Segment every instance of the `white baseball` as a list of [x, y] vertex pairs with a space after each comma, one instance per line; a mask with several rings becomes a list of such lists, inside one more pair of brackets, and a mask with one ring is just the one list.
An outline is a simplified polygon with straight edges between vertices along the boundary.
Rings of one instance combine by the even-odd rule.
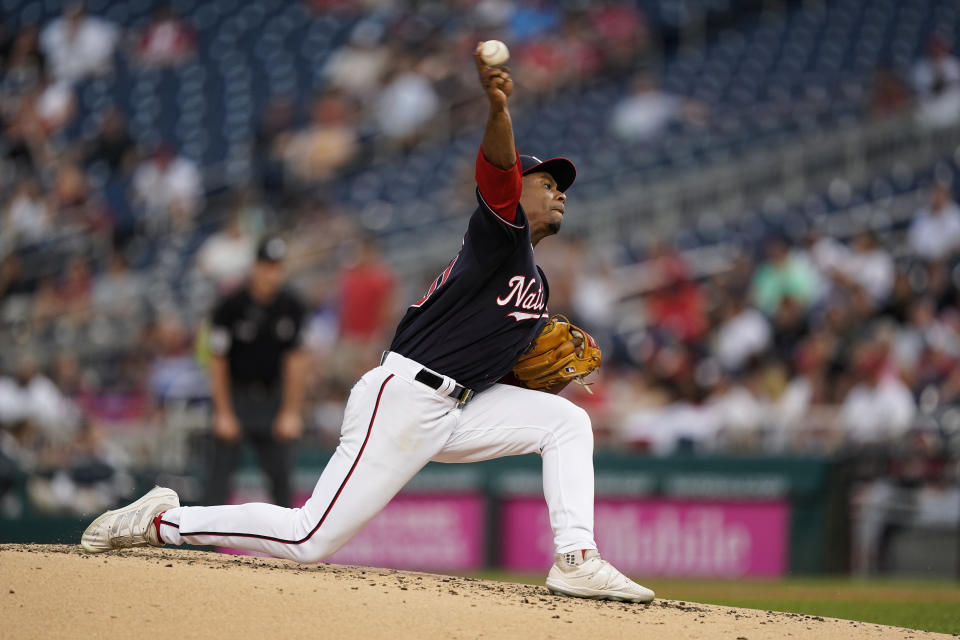
[[481, 60], [486, 64], [490, 66], [498, 66], [503, 64], [509, 60], [509, 51], [507, 47], [502, 41], [496, 40], [488, 40], [483, 43], [480, 50]]

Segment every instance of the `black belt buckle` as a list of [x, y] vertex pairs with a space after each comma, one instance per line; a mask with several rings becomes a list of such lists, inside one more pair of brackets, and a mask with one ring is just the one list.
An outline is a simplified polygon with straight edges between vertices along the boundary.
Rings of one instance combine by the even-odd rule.
[[[425, 369], [421, 369], [415, 376], [415, 380], [424, 384], [436, 390], [442, 386], [444, 379], [440, 376], [436, 375]], [[456, 385], [453, 391], [448, 394], [448, 396], [457, 400], [458, 407], [462, 407], [473, 397], [473, 390], [460, 385]]]

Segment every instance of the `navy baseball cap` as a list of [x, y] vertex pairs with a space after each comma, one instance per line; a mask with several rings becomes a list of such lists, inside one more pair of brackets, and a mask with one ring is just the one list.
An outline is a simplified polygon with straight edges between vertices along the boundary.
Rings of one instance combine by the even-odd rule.
[[544, 161], [535, 156], [524, 155], [520, 155], [520, 159], [522, 171], [522, 175], [538, 172], [547, 172], [553, 177], [557, 184], [559, 191], [564, 192], [571, 186], [576, 177], [576, 171], [575, 167], [571, 161], [563, 157], [552, 158]]

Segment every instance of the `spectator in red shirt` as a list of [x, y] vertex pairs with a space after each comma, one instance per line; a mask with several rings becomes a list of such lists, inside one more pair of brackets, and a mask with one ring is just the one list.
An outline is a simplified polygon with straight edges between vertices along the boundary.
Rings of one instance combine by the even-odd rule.
[[163, 66], [173, 66], [179, 64], [194, 54], [195, 46], [195, 37], [192, 30], [175, 12], [171, 5], [166, 4], [159, 7], [154, 14], [149, 24], [138, 40], [136, 52], [140, 61], [146, 65]]
[[700, 341], [707, 329], [706, 304], [703, 293], [698, 283], [693, 279], [688, 266], [680, 255], [670, 249], [660, 250], [652, 263], [656, 265], [657, 279], [656, 287], [647, 300], [648, 314], [651, 326], [671, 335], [677, 340], [688, 343]]
[[364, 236], [359, 239], [354, 260], [341, 270], [339, 277], [339, 318], [340, 352], [344, 358], [336, 369], [345, 374], [349, 371], [363, 371], [376, 364], [382, 351], [389, 342], [388, 330], [395, 324], [395, 311], [396, 275], [391, 265], [382, 258], [377, 240], [371, 236]]

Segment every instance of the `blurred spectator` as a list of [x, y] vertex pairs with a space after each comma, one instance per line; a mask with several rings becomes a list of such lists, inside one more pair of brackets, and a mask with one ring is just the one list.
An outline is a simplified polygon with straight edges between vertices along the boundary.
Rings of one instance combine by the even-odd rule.
[[378, 129], [388, 140], [402, 145], [412, 143], [428, 123], [432, 121], [439, 108], [439, 99], [429, 79], [417, 70], [414, 61], [409, 57], [405, 56], [397, 61], [392, 75], [383, 88], [374, 107], [374, 116]]
[[554, 3], [547, 0], [533, 0], [529, 2], [515, 4], [513, 12], [509, 20], [512, 40], [518, 42], [542, 37], [556, 30], [561, 20], [561, 12], [559, 7]]
[[130, 154], [136, 151], [136, 144], [131, 135], [123, 112], [115, 106], [107, 109], [100, 119], [100, 125], [98, 130], [91, 140], [87, 142], [85, 149], [85, 161], [89, 166], [102, 162], [112, 175], [122, 171], [123, 164]]
[[116, 26], [101, 18], [87, 15], [83, 3], [70, 1], [65, 5], [62, 16], [54, 20], [44, 28], [40, 38], [41, 47], [50, 63], [53, 78], [73, 82], [88, 76], [104, 74], [111, 69], [113, 55], [119, 36], [119, 32]]
[[630, 93], [616, 104], [610, 116], [610, 130], [613, 135], [625, 141], [648, 141], [659, 136], [673, 123], [683, 123], [700, 126], [706, 122], [707, 112], [704, 104], [667, 93], [661, 89], [655, 77], [649, 72], [643, 71], [635, 75], [631, 83]]
[[34, 292], [35, 283], [30, 281], [24, 273], [22, 260], [16, 252], [9, 252], [0, 259], [0, 302], [4, 302], [10, 298], [17, 296], [29, 295]]
[[84, 256], [78, 255], [71, 258], [66, 267], [64, 275], [56, 287], [57, 305], [60, 313], [75, 324], [80, 324], [88, 320], [91, 310], [93, 279], [88, 260]]
[[901, 268], [896, 270], [894, 277], [894, 282], [892, 290], [885, 307], [882, 311], [881, 315], [891, 318], [899, 324], [903, 324], [908, 320], [910, 313], [910, 308], [916, 296], [916, 292], [911, 282], [909, 270], [905, 268]]
[[650, 32], [645, 18], [635, 3], [623, 0], [601, 0], [601, 2], [589, 2], [588, 17], [595, 33], [595, 37], [602, 50], [605, 65], [610, 72], [627, 69], [636, 64], [639, 55], [648, 50], [650, 45]]
[[881, 444], [903, 435], [909, 430], [916, 412], [916, 405], [909, 389], [889, 366], [888, 357], [888, 346], [876, 340], [861, 345], [854, 353], [853, 368], [855, 383], [843, 401], [841, 413], [847, 436], [851, 442], [858, 444]]
[[646, 297], [647, 316], [651, 327], [662, 333], [682, 342], [694, 342], [703, 337], [707, 329], [707, 324], [705, 300], [700, 286], [693, 278], [689, 267], [680, 254], [668, 248], [660, 247], [651, 261], [654, 272], [654, 288]]
[[783, 363], [789, 365], [794, 364], [798, 348], [809, 332], [808, 320], [806, 310], [791, 297], [785, 297], [781, 301], [772, 319], [773, 325], [773, 350], [778, 360]]
[[912, 377], [920, 363], [921, 358], [931, 342], [936, 339], [937, 322], [936, 317], [936, 306], [934, 300], [927, 296], [916, 299], [911, 305], [908, 322], [901, 326], [896, 333], [893, 348], [893, 354], [896, 362], [902, 371], [908, 372]]
[[717, 387], [707, 401], [707, 406], [722, 428], [718, 435], [721, 446], [727, 450], [738, 451], [756, 451], [762, 449], [764, 436], [763, 431], [767, 428], [772, 416], [773, 406], [764, 391], [763, 371], [759, 366], [743, 373], [736, 381], [721, 376]]
[[354, 157], [358, 150], [357, 134], [350, 120], [349, 108], [346, 102], [339, 94], [327, 93], [317, 97], [313, 103], [310, 125], [291, 136], [284, 151], [286, 170], [304, 184], [330, 179], [337, 171], [343, 169]]
[[817, 280], [815, 272], [807, 259], [798, 253], [792, 252], [786, 238], [779, 236], [773, 236], [766, 241], [764, 247], [766, 260], [759, 265], [754, 276], [752, 286], [752, 297], [758, 308], [769, 317], [773, 315], [784, 298], [791, 297], [805, 310], [814, 299], [817, 287]]
[[675, 400], [664, 406], [644, 409], [631, 414], [625, 417], [621, 436], [633, 448], [656, 455], [667, 455], [678, 450], [688, 450], [705, 451], [710, 449], [716, 441], [717, 435], [723, 427], [721, 414], [709, 406], [696, 402], [694, 398], [684, 397]]
[[92, 302], [98, 314], [102, 314], [110, 319], [130, 322], [138, 319], [142, 312], [144, 283], [140, 275], [130, 269], [124, 254], [118, 250], [111, 253], [109, 265], [106, 271], [97, 278], [93, 286]]
[[254, 239], [244, 227], [241, 209], [235, 207], [220, 230], [208, 238], [200, 248], [197, 255], [197, 268], [201, 274], [214, 280], [219, 293], [227, 293], [237, 288], [246, 277], [254, 261], [255, 245]]
[[340, 345], [337, 356], [341, 360], [337, 365], [337, 371], [349, 378], [357, 371], [362, 371], [375, 364], [390, 338], [388, 332], [393, 328], [396, 312], [397, 277], [391, 265], [383, 259], [376, 238], [363, 235], [356, 244], [355, 255], [340, 271], [338, 286], [339, 290], [339, 331]]
[[[331, 354], [337, 349], [339, 333], [339, 312], [337, 306], [337, 297], [336, 284], [332, 278], [325, 278], [318, 281], [313, 287], [308, 305], [310, 312], [304, 332], [304, 343], [315, 365], [309, 369], [308, 373], [320, 374], [323, 367], [328, 365]], [[339, 434], [339, 425], [337, 425], [337, 434]]]
[[176, 155], [174, 148], [168, 144], [162, 144], [157, 148], [152, 157], [142, 162], [133, 177], [134, 198], [144, 209], [144, 214], [148, 227], [154, 229], [161, 228], [168, 223], [170, 217], [177, 211], [189, 217], [194, 216], [202, 201], [202, 178], [196, 165], [189, 159]]
[[30, 324], [37, 335], [43, 335], [51, 322], [62, 314], [62, 307], [56, 289], [56, 283], [52, 277], [38, 277], [34, 291], [30, 313]]
[[610, 118], [611, 133], [624, 140], [633, 141], [644, 141], [656, 137], [665, 130], [670, 123], [680, 119], [683, 106], [682, 100], [661, 90], [653, 76], [648, 73], [640, 73], [632, 81], [630, 94], [623, 99], [615, 106]]
[[39, 364], [35, 358], [27, 354], [21, 354], [16, 361], [13, 375], [8, 377], [0, 377], [0, 424], [28, 423], [30, 429], [34, 429], [43, 442], [61, 444], [68, 442], [74, 435], [79, 423], [80, 417], [78, 408], [62, 395], [54, 383], [39, 371]]
[[836, 417], [832, 408], [839, 400], [834, 396], [836, 389], [829, 371], [833, 362], [837, 341], [829, 330], [819, 330], [806, 338], [795, 350], [793, 366], [795, 374], [785, 386], [776, 406], [778, 427], [780, 428], [778, 444], [782, 447], [791, 447], [797, 450], [833, 451], [843, 443], [835, 434], [834, 424]]
[[92, 238], [99, 236], [106, 238], [109, 230], [108, 221], [95, 192], [92, 188], [85, 173], [75, 164], [63, 162], [59, 165], [54, 182], [50, 200], [53, 218], [58, 229], [69, 229], [86, 233]]
[[726, 299], [720, 318], [721, 322], [716, 332], [713, 350], [720, 364], [725, 371], [732, 372], [740, 371], [751, 358], [761, 355], [771, 344], [771, 327], [766, 317], [750, 305], [748, 296], [741, 292], [735, 292]]
[[156, 351], [148, 376], [150, 395], [153, 401], [160, 406], [169, 401], [181, 401], [208, 397], [210, 392], [207, 374], [198, 364], [191, 348], [190, 337], [176, 313], [165, 313], [160, 316], [149, 340]]
[[47, 204], [36, 181], [31, 178], [24, 178], [18, 182], [15, 190], [2, 216], [3, 242], [16, 246], [39, 243], [49, 238], [53, 229], [53, 220]]
[[195, 47], [195, 37], [192, 30], [186, 22], [178, 16], [171, 4], [163, 4], [155, 10], [150, 22], [137, 41], [135, 54], [142, 64], [156, 66], [171, 66], [181, 63], [193, 55]]
[[284, 153], [290, 138], [294, 131], [294, 106], [292, 100], [285, 98], [274, 98], [267, 106], [257, 132], [254, 144], [254, 162], [264, 197], [279, 202], [287, 186]]
[[29, 108], [33, 110], [40, 126], [48, 137], [58, 133], [71, 122], [76, 112], [76, 102], [72, 86], [64, 81], [53, 82], [45, 75], [37, 86], [32, 100], [28, 97]]
[[852, 243], [851, 250], [843, 250], [833, 273], [834, 277], [844, 283], [863, 288], [878, 305], [883, 305], [893, 288], [895, 271], [892, 256], [879, 245], [875, 234], [869, 231], [864, 231], [857, 234]]
[[585, 242], [575, 241], [567, 245], [566, 250], [556, 257], [548, 271], [538, 253], [538, 262], [550, 276], [550, 308], [565, 312], [569, 309], [576, 319], [583, 322], [595, 339], [599, 341], [609, 362], [615, 354], [607, 347], [611, 346], [610, 335], [618, 321], [617, 307], [619, 302], [620, 290], [619, 282], [605, 254], [591, 251]]
[[563, 20], [558, 37], [531, 40], [518, 47], [514, 54], [517, 77], [523, 77], [525, 89], [538, 93], [545, 93], [561, 88], [568, 90], [576, 83], [581, 83], [597, 75], [603, 63], [602, 55], [588, 30], [588, 24], [582, 15], [575, 14], [567, 17]]
[[4, 137], [6, 141], [6, 154], [21, 170], [35, 174], [41, 169], [49, 169], [61, 150], [54, 147], [54, 140], [61, 131], [73, 118], [76, 107], [72, 89], [68, 84], [51, 82], [45, 74], [24, 90], [19, 99], [12, 105]]
[[957, 310], [960, 306], [960, 289], [955, 282], [950, 263], [944, 260], [932, 262], [927, 265], [924, 291], [933, 298], [936, 302], [938, 312], [950, 309]]
[[937, 183], [932, 190], [929, 208], [918, 211], [910, 227], [909, 240], [911, 250], [920, 257], [926, 260], [940, 260], [948, 257], [960, 247], [960, 209], [946, 186]]
[[951, 54], [948, 42], [943, 35], [935, 34], [928, 40], [928, 54], [916, 64], [913, 71], [913, 84], [918, 97], [918, 117], [923, 124], [934, 127], [950, 126], [960, 120], [960, 61]]
[[330, 57], [323, 71], [325, 77], [329, 79], [330, 86], [361, 104], [370, 104], [380, 89], [380, 83], [390, 63], [390, 52], [383, 42], [384, 28], [377, 20], [367, 19], [359, 22], [352, 30], [348, 43], [334, 52]]
[[[607, 282], [597, 283], [598, 292], [591, 291], [583, 292], [582, 282], [590, 282], [592, 288], [594, 273], [597, 269], [597, 260], [592, 259], [590, 248], [583, 238], [565, 238], [559, 235], [553, 238], [554, 242], [546, 243], [538, 250], [537, 263], [545, 272], [550, 274], [550, 307], [576, 318], [582, 318], [584, 324], [593, 328], [593, 323], [586, 320], [587, 317], [604, 316], [604, 322], [609, 322], [609, 306], [601, 302], [602, 309], [597, 309], [593, 299], [595, 293], [605, 299], [609, 287]], [[575, 297], [583, 293], [586, 299], [581, 303], [575, 301]], [[584, 271], [590, 271], [582, 278], [578, 279], [578, 274]], [[587, 315], [580, 316], [581, 309]]]
[[48, 74], [46, 58], [40, 47], [39, 41], [40, 33], [36, 25], [29, 24], [21, 27], [13, 39], [6, 60], [5, 67], [0, 67], [0, 78], [5, 95], [4, 102], [13, 98], [39, 82], [40, 78]]

